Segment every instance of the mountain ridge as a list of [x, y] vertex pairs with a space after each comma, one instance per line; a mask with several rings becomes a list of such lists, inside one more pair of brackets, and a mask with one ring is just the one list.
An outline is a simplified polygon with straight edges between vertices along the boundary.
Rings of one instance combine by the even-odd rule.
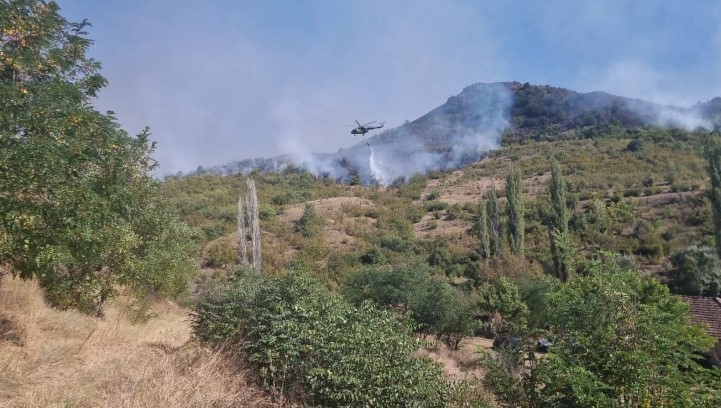
[[375, 182], [386, 185], [400, 178], [409, 178], [413, 173], [457, 168], [477, 161], [502, 143], [522, 143], [532, 141], [602, 137], [611, 127], [623, 131], [646, 127], [678, 128], [688, 130], [717, 128], [721, 123], [721, 96], [689, 107], [679, 107], [658, 104], [640, 99], [619, 96], [600, 91], [582, 93], [564, 88], [514, 82], [476, 83], [465, 87], [459, 94], [451, 96], [443, 104], [414, 120], [398, 127], [385, 130], [360, 142], [332, 153], [312, 153], [301, 158], [288, 154], [265, 158], [246, 159], [204, 169], [200, 167], [186, 176], [210, 173], [223, 175], [246, 174], [252, 171], [279, 171], [295, 167], [311, 171], [315, 175], [329, 177], [343, 181], [358, 179], [367, 184]]

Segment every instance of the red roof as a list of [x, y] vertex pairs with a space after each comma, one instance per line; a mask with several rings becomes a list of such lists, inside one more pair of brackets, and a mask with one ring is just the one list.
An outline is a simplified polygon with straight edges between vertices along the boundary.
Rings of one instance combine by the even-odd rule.
[[705, 326], [709, 335], [718, 339], [721, 340], [721, 298], [717, 297], [704, 297], [682, 296], [680, 297], [691, 306], [690, 311], [690, 315], [692, 322]]

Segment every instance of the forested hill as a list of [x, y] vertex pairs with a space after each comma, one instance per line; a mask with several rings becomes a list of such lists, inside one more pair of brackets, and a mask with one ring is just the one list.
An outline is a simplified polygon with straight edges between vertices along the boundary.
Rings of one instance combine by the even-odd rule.
[[468, 86], [459, 94], [448, 98], [445, 103], [419, 118], [360, 141], [335, 153], [319, 153], [299, 161], [288, 155], [269, 158], [247, 159], [208, 169], [200, 168], [192, 174], [204, 173], [229, 174], [246, 173], [254, 169], [265, 171], [280, 170], [291, 164], [306, 168], [317, 174], [346, 180], [357, 174], [366, 182], [379, 177], [372, 174], [368, 158], [368, 144], [374, 147], [380, 162], [388, 163], [387, 178], [406, 177], [418, 172], [456, 168], [477, 161], [486, 152], [507, 143], [547, 140], [571, 140], [604, 137], [648, 127], [677, 128], [688, 130], [701, 129], [712, 129], [721, 125], [721, 96], [687, 107], [665, 106], [646, 101], [597, 92], [581, 93], [562, 88], [518, 82], [479, 83]]
[[[692, 130], [698, 127], [712, 128], [721, 125], [721, 97], [716, 97], [706, 102], [702, 102], [690, 107], [679, 107], [665, 106], [642, 100], [623, 97], [601, 92], [580, 93], [567, 89], [548, 86], [534, 85], [512, 82], [505, 84], [514, 92], [514, 101], [511, 111], [511, 125], [509, 132], [511, 140], [538, 139], [552, 139], [564, 136], [571, 139], [575, 136], [583, 138], [602, 136], [609, 126], [615, 126], [627, 129], [650, 126], [675, 127]], [[474, 87], [470, 87], [463, 91], [467, 92]]]

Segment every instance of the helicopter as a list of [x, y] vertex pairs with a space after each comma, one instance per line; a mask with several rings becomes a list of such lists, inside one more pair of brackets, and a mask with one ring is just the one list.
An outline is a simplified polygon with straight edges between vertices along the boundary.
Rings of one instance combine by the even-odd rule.
[[370, 126], [374, 123], [377, 123], [377, 121], [370, 122], [362, 125], [356, 120], [358, 127], [351, 130], [351, 134], [356, 135], [364, 135], [369, 131], [374, 129], [378, 129], [383, 127], [385, 122], [381, 122], [380, 125], [376, 126]]

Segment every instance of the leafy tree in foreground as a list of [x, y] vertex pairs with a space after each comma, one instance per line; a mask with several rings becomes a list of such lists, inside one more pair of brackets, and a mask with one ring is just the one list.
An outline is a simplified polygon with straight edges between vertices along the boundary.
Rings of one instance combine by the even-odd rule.
[[189, 231], [171, 217], [157, 195], [157, 186], [149, 175], [155, 164], [151, 156], [154, 145], [149, 142], [147, 129], [135, 138], [122, 131], [111, 113], [103, 114], [91, 108], [91, 99], [107, 83], [99, 73], [100, 63], [87, 57], [86, 52], [91, 43], [83, 30], [87, 23], [72, 24], [61, 17], [56, 3], [34, 0], [0, 2], [0, 264], [9, 264], [13, 275], [24, 279], [37, 278], [53, 305], [100, 313], [99, 305], [114, 294], [118, 285], [127, 285], [138, 295], [177, 293], [184, 288], [187, 278], [195, 269], [192, 259], [194, 252]]
[[[685, 406], [716, 407], [721, 403], [721, 377], [718, 369], [705, 369], [696, 362], [697, 354], [712, 348], [713, 341], [702, 328], [691, 324], [687, 315], [688, 305], [681, 300], [670, 295], [667, 288], [654, 279], [641, 279], [635, 272], [622, 270], [614, 265], [593, 264], [585, 275], [567, 282], [553, 281], [547, 294], [547, 325], [556, 338], [546, 357], [538, 360], [529, 352], [530, 368], [518, 381], [508, 373], [498, 372], [490, 377], [491, 384], [508, 406], [535, 407], [610, 407]], [[496, 364], [492, 369], [503, 370], [502, 365]]]
[[411, 336], [410, 325], [390, 312], [377, 309], [369, 302], [363, 302], [357, 308], [329, 291], [317, 282], [295, 272], [287, 276], [272, 278], [256, 274], [246, 274], [230, 287], [211, 294], [199, 302], [193, 320], [195, 334], [201, 339], [219, 345], [234, 341], [253, 363], [259, 367], [261, 378], [267, 387], [287, 396], [295, 396], [309, 406], [426, 407], [451, 407], [452, 388], [446, 381], [439, 365], [414, 355], [420, 344]]

